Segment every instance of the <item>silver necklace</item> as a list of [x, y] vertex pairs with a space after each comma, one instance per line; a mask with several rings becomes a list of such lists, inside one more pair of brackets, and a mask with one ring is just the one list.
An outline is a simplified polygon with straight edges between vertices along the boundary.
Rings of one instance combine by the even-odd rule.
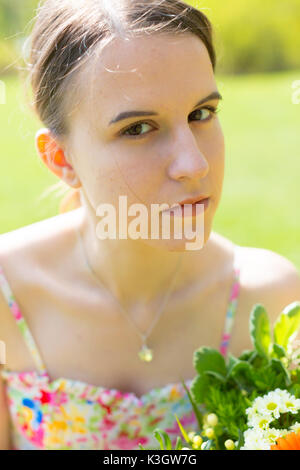
[[142, 345], [138, 355], [142, 361], [149, 362], [153, 360], [153, 349], [150, 349], [147, 344], [147, 339], [154, 327], [157, 322], [161, 316], [168, 301], [173, 288], [176, 277], [182, 262], [184, 251], [178, 259], [173, 276], [163, 302], [147, 332], [144, 334], [139, 330], [128, 314], [128, 313], [120, 303], [118, 300], [104, 284], [98, 278], [92, 268], [88, 260], [81, 234], [79, 229], [76, 229], [77, 235], [79, 239], [83, 254], [88, 268], [91, 274], [95, 280], [101, 287], [105, 289], [118, 305], [125, 317], [134, 327], [142, 340]]

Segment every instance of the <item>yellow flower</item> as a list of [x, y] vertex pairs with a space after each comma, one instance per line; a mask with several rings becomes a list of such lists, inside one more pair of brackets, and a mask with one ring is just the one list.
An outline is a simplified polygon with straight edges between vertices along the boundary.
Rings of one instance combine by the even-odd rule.
[[191, 442], [196, 434], [196, 432], [194, 431], [192, 431], [188, 433], [188, 437]]
[[198, 435], [193, 438], [192, 443], [194, 448], [199, 448], [201, 445], [203, 441], [202, 437]]
[[218, 423], [218, 418], [216, 414], [212, 413], [211, 413], [207, 416], [206, 420], [207, 424], [212, 427], [216, 426]]
[[180, 393], [179, 392], [177, 387], [175, 386], [173, 386], [170, 391], [169, 399], [171, 400], [175, 400], [181, 397]]
[[235, 449], [235, 445], [233, 441], [231, 439], [227, 439], [229, 440], [226, 440], [224, 444], [226, 449], [229, 450], [233, 450]]
[[213, 439], [211, 438], [215, 437], [214, 429], [210, 427], [205, 430], [205, 434], [209, 439]]

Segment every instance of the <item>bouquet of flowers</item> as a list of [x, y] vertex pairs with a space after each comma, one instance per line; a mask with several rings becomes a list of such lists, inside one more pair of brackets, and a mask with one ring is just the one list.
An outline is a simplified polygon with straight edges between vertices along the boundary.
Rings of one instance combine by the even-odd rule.
[[[300, 302], [294, 302], [285, 308], [276, 321], [272, 330], [267, 312], [261, 304], [256, 304], [251, 311], [249, 325], [253, 350], [246, 350], [237, 358], [231, 355], [225, 360], [221, 353], [212, 348], [202, 347], [194, 352], [193, 363], [197, 374], [191, 384], [190, 391], [182, 381], [197, 418], [199, 428], [197, 432], [187, 433], [175, 415], [181, 434], [177, 438], [175, 450], [193, 449], [198, 450], [272, 450], [280, 449], [300, 450], [300, 341], [294, 341], [300, 329]], [[171, 441], [166, 432], [157, 428], [153, 433], [162, 450], [172, 450]]]

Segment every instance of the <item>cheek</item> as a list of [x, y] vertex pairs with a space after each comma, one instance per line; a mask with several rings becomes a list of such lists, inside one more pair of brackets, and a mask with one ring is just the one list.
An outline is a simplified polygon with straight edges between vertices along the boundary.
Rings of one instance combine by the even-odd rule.
[[209, 129], [203, 129], [203, 132], [199, 136], [199, 147], [207, 160], [210, 167], [211, 171], [220, 171], [224, 168], [225, 152], [225, 144], [224, 135], [220, 124], [217, 119]]
[[211, 128], [205, 135], [201, 136], [200, 142], [200, 147], [203, 152], [205, 156], [209, 166], [209, 170], [208, 177], [211, 182], [212, 192], [213, 192], [215, 201], [218, 202], [221, 196], [223, 186], [225, 169], [225, 141], [223, 132], [221, 127], [219, 121], [215, 121], [214, 125]]
[[224, 172], [225, 168], [225, 142], [223, 133], [221, 129], [220, 130], [216, 136], [214, 143], [214, 164], [216, 168], [216, 171], [220, 172], [220, 177], [224, 178], [223, 177]]
[[217, 209], [221, 198], [223, 187], [225, 171], [225, 141], [223, 133], [220, 125], [218, 122], [214, 136], [213, 146], [212, 153], [213, 156], [210, 163], [210, 166], [213, 183], [215, 196], [216, 208]]
[[225, 155], [225, 141], [223, 132], [219, 120], [216, 120], [213, 127], [210, 138], [211, 150], [212, 154], [216, 159], [220, 160], [220, 164], [224, 159]]
[[107, 202], [113, 204], [117, 209], [119, 206], [119, 196], [126, 196], [128, 205], [139, 202], [144, 203], [153, 190], [151, 183], [153, 183], [153, 174], [156, 170], [154, 164], [150, 165], [150, 158], [142, 158], [146, 155], [139, 155], [138, 159], [129, 154], [125, 153], [121, 155], [122, 152], [119, 151], [120, 156], [111, 152], [107, 155], [103, 164], [93, 164], [93, 170], [89, 172], [89, 179], [88, 183], [90, 196], [96, 206], [98, 202]]
[[221, 191], [223, 183], [225, 168], [225, 145], [224, 136], [220, 125], [214, 137], [213, 143], [211, 165], [211, 170], [217, 185]]

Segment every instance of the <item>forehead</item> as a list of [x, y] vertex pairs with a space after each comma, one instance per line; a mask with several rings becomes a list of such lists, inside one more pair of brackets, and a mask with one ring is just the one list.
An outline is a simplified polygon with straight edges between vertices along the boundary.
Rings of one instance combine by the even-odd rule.
[[127, 39], [115, 39], [89, 62], [84, 67], [80, 73], [78, 82], [80, 99], [72, 118], [74, 120], [79, 114], [87, 120], [92, 121], [96, 120], [105, 126], [115, 114], [127, 110], [140, 108], [145, 109], [158, 109], [158, 111], [172, 103], [190, 105], [189, 98], [193, 101], [198, 100], [215, 90], [214, 74], [210, 58], [206, 47], [198, 37], [190, 33], [176, 35], [162, 34], [152, 36], [145, 36]]

